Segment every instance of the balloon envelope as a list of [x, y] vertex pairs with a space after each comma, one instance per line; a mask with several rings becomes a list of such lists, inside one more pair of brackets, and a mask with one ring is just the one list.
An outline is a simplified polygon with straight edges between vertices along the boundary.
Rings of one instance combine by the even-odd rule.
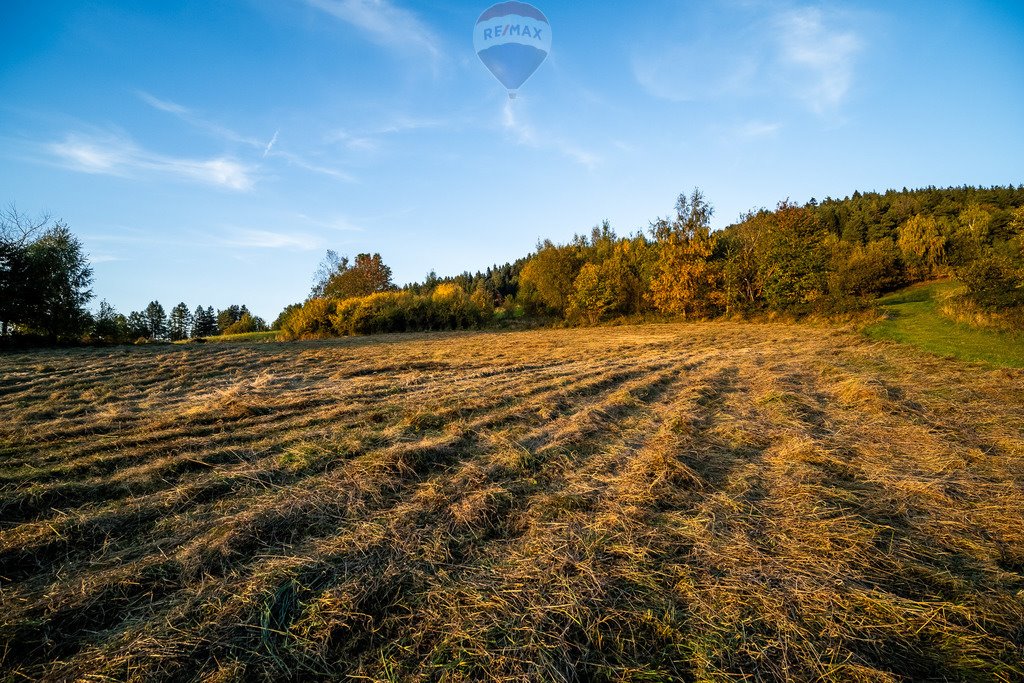
[[496, 4], [484, 11], [477, 21], [474, 32], [474, 47], [482, 62], [502, 84], [511, 91], [518, 89], [536, 70], [548, 55], [551, 43], [551, 30], [546, 16], [533, 6], [522, 2], [511, 1]]

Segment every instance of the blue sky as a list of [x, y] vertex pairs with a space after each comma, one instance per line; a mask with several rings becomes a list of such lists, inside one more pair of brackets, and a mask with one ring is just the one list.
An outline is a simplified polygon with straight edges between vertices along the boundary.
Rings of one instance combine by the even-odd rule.
[[400, 283], [509, 261], [530, 251], [540, 236], [562, 241], [607, 218], [620, 233], [631, 233], [671, 210], [676, 194], [699, 185], [716, 208], [715, 226], [723, 227], [751, 208], [895, 186], [1024, 183], [1024, 2], [912, 2], [815, 3], [732, 0], [701, 2], [535, 2], [551, 22], [553, 42], [549, 57], [512, 102], [472, 51], [472, 26], [490, 2], [386, 0], [237, 0], [181, 2], [49, 2], [6, 0], [0, 9], [0, 201], [65, 219], [82, 239], [96, 269], [95, 293], [126, 313], [151, 301], [225, 306], [241, 302], [270, 320], [286, 305], [306, 297], [312, 272], [328, 247], [343, 253], [380, 252]]

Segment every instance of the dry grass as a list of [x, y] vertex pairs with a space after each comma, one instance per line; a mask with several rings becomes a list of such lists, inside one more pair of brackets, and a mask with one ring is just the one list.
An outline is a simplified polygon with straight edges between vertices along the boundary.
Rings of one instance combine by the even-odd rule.
[[485, 334], [411, 335], [305, 343], [54, 351], [0, 357], [0, 673], [9, 680], [207, 680], [354, 679], [365, 680], [1024, 680], [1024, 373], [945, 361], [834, 329], [721, 323]]

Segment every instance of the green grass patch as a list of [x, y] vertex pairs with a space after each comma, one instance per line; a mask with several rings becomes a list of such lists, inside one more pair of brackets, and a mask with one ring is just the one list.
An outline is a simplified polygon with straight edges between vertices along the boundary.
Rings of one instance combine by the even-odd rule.
[[238, 342], [273, 342], [278, 340], [278, 331], [266, 331], [264, 332], [254, 332], [212, 336], [206, 338], [206, 342], [213, 343]]
[[865, 332], [870, 338], [889, 340], [910, 344], [937, 355], [1007, 367], [1024, 367], [1024, 335], [970, 327], [956, 323], [939, 313], [940, 299], [960, 287], [959, 283], [949, 280], [916, 285], [881, 298], [876, 302], [885, 315], [885, 319], [866, 328]]

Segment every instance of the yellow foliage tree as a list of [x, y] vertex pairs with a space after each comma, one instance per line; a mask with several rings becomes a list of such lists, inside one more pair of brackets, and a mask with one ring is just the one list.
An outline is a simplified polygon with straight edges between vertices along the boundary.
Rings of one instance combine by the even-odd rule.
[[557, 313], [564, 313], [569, 305], [575, 282], [584, 261], [578, 244], [556, 246], [548, 240], [538, 246], [537, 252], [524, 266], [520, 275], [520, 284], [526, 288], [534, 290], [545, 305]]
[[710, 220], [713, 210], [696, 188], [690, 197], [680, 195], [677, 205], [677, 217], [674, 221], [660, 220], [651, 227], [660, 250], [656, 275], [651, 284], [651, 301], [661, 313], [691, 318], [704, 317], [713, 313], [725, 302], [721, 286], [722, 271], [711, 259], [718, 237], [710, 232]]
[[939, 266], [945, 263], [947, 241], [947, 237], [943, 235], [935, 218], [916, 215], [906, 221], [899, 229], [898, 245], [906, 262], [920, 275], [933, 273]]

